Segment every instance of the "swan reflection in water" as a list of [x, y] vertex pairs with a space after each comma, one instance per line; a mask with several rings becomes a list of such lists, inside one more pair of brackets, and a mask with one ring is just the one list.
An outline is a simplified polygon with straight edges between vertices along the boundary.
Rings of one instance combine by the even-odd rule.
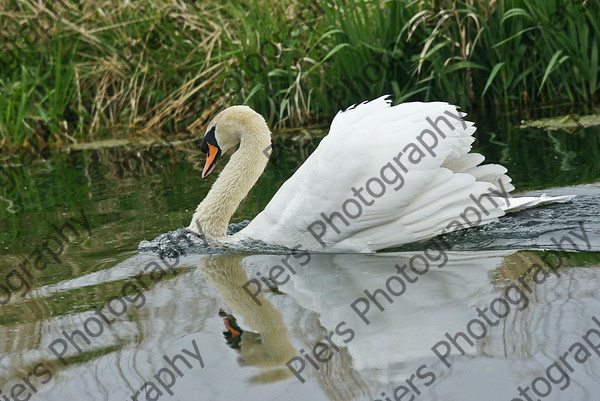
[[268, 382], [289, 377], [291, 373], [283, 364], [296, 353], [290, 341], [287, 328], [280, 313], [267, 301], [263, 299], [262, 306], [250, 301], [241, 286], [248, 280], [241, 264], [243, 256], [237, 255], [223, 255], [201, 260], [199, 266], [206, 280], [218, 290], [223, 301], [234, 315], [244, 317], [244, 323], [256, 332], [244, 332], [241, 342], [237, 344], [240, 350], [241, 360], [243, 364], [260, 367], [264, 369], [260, 375], [250, 380], [259, 382]]
[[[553, 270], [557, 264], [574, 265], [564, 254], [527, 251], [489, 251], [485, 252], [447, 252], [447, 262], [440, 269], [435, 266], [412, 282], [400, 296], [387, 297], [381, 292], [370, 300], [370, 310], [362, 316], [363, 307], [354, 309], [350, 306], [359, 298], [368, 299], [364, 291], [385, 290], [386, 279], [398, 274], [396, 265], [408, 264], [418, 252], [368, 255], [314, 254], [308, 264], [301, 268], [274, 292], [265, 285], [257, 303], [241, 288], [250, 277], [268, 277], [271, 267], [281, 263], [281, 255], [231, 256], [215, 256], [202, 272], [219, 291], [226, 305], [253, 330], [260, 332], [265, 339], [261, 346], [274, 348], [253, 354], [269, 362], [269, 369], [295, 358], [288, 371], [294, 373], [290, 379], [302, 393], [302, 381], [317, 383], [326, 399], [383, 399], [405, 394], [406, 399], [423, 394], [426, 399], [454, 400], [509, 399], [520, 397], [517, 387], [528, 388], [530, 397], [537, 397], [530, 388], [535, 377], [546, 376], [546, 368], [560, 357], [594, 325], [592, 318], [599, 311], [600, 299], [597, 293], [600, 275], [594, 267], [569, 267]], [[573, 400], [589, 399], [598, 379], [597, 368], [600, 363], [590, 347], [589, 361], [579, 364], [570, 359], [574, 372], [563, 366], [564, 376], [555, 369], [548, 399]], [[486, 310], [498, 298], [507, 298], [506, 288], [519, 282], [521, 299], [515, 291], [508, 293], [510, 312], [503, 318], [496, 318], [488, 311], [493, 327], [488, 326], [482, 339], [470, 337], [466, 328], [473, 319], [484, 321], [477, 311]], [[450, 346], [447, 365], [431, 349], [442, 341]], [[341, 337], [336, 329], [342, 322], [345, 334]], [[437, 346], [438, 354], [448, 351], [446, 346]], [[548, 391], [542, 384], [536, 383], [536, 390]], [[455, 339], [455, 345], [445, 336], [446, 332]], [[249, 364], [259, 366], [258, 359], [252, 359]], [[241, 348], [244, 353], [245, 342], [242, 337]], [[215, 268], [222, 263], [227, 269]], [[572, 293], [582, 294], [575, 298]]]
[[[32, 400], [60, 401], [79, 393], [82, 399], [99, 400], [127, 399], [166, 364], [162, 355], [172, 356], [190, 347], [192, 339], [197, 343], [206, 367], [187, 370], [172, 388], [180, 400], [260, 399], [314, 400], [392, 400], [407, 388], [404, 399], [439, 400], [504, 400], [519, 397], [517, 386], [530, 386], [535, 378], [546, 374], [546, 368], [564, 354], [593, 324], [591, 318], [600, 310], [598, 253], [584, 252], [563, 256], [565, 266], [555, 273], [532, 275], [531, 265], [556, 264], [560, 254], [552, 252], [517, 251], [446, 252], [447, 260], [441, 269], [435, 263], [399, 296], [391, 296], [393, 303], [378, 295], [383, 312], [373, 303], [366, 314], [368, 325], [351, 306], [356, 299], [385, 286], [387, 278], [398, 274], [395, 266], [407, 264], [418, 252], [370, 254], [312, 254], [310, 260], [273, 291], [265, 285], [254, 301], [242, 287], [259, 273], [266, 279], [272, 266], [280, 263], [283, 255], [198, 255], [181, 258], [175, 273], [149, 286], [143, 307], [131, 309], [88, 345], [80, 341], [84, 353], [78, 354], [70, 347], [67, 366], [52, 358], [46, 347], [65, 331], [81, 330], [83, 322], [119, 288], [157, 256], [140, 253], [106, 269], [37, 290], [31, 301], [4, 307], [0, 312], [5, 322], [0, 326], [3, 350], [1, 387], [3, 391], [22, 379], [33, 366], [42, 361], [54, 371], [51, 383], [40, 387]], [[452, 346], [449, 369], [430, 349], [449, 335], [465, 332], [469, 322], [478, 317], [477, 307], [487, 307], [520, 277], [531, 289], [525, 309], [522, 302], [472, 346], [459, 339], [465, 355]], [[552, 383], [552, 393], [544, 399], [589, 400], [597, 387], [599, 358], [593, 351], [586, 363], [576, 363], [568, 356], [575, 372], [568, 371], [570, 385]], [[70, 312], [59, 316], [44, 312], [45, 305], [57, 296], [76, 305]], [[244, 331], [234, 350], [223, 337], [224, 317], [234, 331]], [[96, 298], [83, 304], [72, 296], [83, 292]], [[17, 308], [23, 308], [20, 321], [8, 320]], [[23, 334], [16, 338], [12, 332], [17, 329]]]

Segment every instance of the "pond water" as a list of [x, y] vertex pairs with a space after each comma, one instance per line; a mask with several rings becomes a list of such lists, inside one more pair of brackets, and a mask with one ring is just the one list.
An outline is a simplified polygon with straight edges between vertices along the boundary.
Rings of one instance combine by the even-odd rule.
[[[136, 250], [139, 243], [188, 224], [193, 210], [207, 192], [216, 174], [203, 182], [197, 167], [205, 160], [196, 141], [154, 152], [110, 148], [58, 154], [43, 163], [3, 169], [11, 174], [0, 191], [0, 350], [0, 400], [170, 400], [511, 400], [515, 399], [592, 400], [600, 389], [600, 129], [588, 128], [573, 132], [548, 132], [509, 125], [482, 125], [476, 149], [489, 161], [505, 164], [518, 190], [547, 195], [578, 194], [572, 203], [530, 210], [506, 217], [487, 227], [448, 235], [423, 250], [423, 244], [411, 245], [372, 255], [193, 254], [167, 259]], [[273, 161], [232, 220], [236, 222], [254, 217], [319, 142], [305, 134], [275, 141]], [[294, 266], [283, 273], [290, 277], [279, 286], [262, 279], [285, 260]], [[415, 266], [420, 273], [401, 275], [397, 266]]]

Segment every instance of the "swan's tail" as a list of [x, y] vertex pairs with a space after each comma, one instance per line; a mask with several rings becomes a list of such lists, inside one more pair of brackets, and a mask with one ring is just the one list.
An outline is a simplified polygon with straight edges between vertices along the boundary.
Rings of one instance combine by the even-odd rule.
[[[540, 197], [513, 197], [509, 198], [509, 204], [506, 204], [506, 202], [498, 202], [503, 204], [502, 209], [505, 213], [509, 213], [518, 212], [527, 209], [535, 207], [549, 204], [554, 203], [565, 203], [571, 201], [576, 195], [567, 195], [551, 197], [547, 196], [544, 192]], [[496, 198], [499, 200], [504, 200], [502, 197], [502, 199]]]

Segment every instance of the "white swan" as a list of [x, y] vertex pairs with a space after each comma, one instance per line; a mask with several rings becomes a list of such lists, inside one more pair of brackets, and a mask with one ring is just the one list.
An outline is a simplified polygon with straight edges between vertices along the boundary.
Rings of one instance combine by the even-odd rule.
[[369, 252], [433, 237], [445, 232], [490, 223], [506, 213], [548, 203], [569, 201], [574, 196], [511, 198], [509, 192], [514, 188], [503, 166], [494, 164], [482, 165], [484, 156], [470, 152], [475, 130], [473, 123], [465, 121], [455, 107], [445, 103], [404, 103], [392, 107], [386, 96], [338, 113], [331, 125], [329, 133], [305, 162], [282, 186], [265, 208], [245, 229], [227, 238], [226, 231], [230, 218], [266, 167], [271, 145], [270, 132], [262, 116], [245, 106], [233, 106], [219, 113], [210, 123], [202, 143], [202, 151], [208, 154], [202, 177], [211, 173], [222, 154], [239, 144], [239, 149], [234, 153], [205, 198], [198, 206], [188, 228], [209, 238], [229, 243], [245, 240], [259, 240], [271, 245], [294, 247], [317, 251]]

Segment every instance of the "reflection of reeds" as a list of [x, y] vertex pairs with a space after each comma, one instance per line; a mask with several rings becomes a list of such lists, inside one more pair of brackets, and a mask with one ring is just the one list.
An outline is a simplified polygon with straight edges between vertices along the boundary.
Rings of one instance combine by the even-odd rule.
[[369, 387], [359, 372], [354, 366], [351, 354], [346, 347], [342, 347], [339, 352], [327, 363], [322, 365], [320, 374], [315, 376], [319, 382], [320, 387], [328, 397], [328, 399], [338, 401], [367, 399], [372, 398]]
[[581, 129], [574, 135], [565, 131], [545, 132], [538, 129], [526, 128], [520, 128], [506, 118], [496, 118], [489, 115], [479, 119], [477, 151], [486, 156], [486, 160], [500, 163], [505, 166], [519, 191], [544, 188], [597, 182], [600, 175], [600, 143], [598, 139], [598, 127], [593, 127]]
[[[199, 300], [194, 296], [182, 295], [196, 286], [203, 288], [204, 283], [195, 279], [200, 276], [191, 274], [194, 270], [180, 265], [176, 275], [168, 274], [151, 277], [147, 274], [141, 278], [148, 288], [144, 291], [146, 303], [138, 308], [141, 303], [125, 300], [128, 306], [126, 313], [117, 317], [114, 323], [104, 326], [103, 334], [95, 338], [90, 337], [91, 343], [87, 345], [81, 340], [82, 353], [78, 353], [71, 346], [65, 358], [67, 365], [54, 358], [48, 348], [48, 344], [58, 338], [63, 338], [62, 331], [85, 330], [83, 325], [87, 318], [96, 314], [92, 310], [102, 306], [109, 317], [111, 312], [104, 306], [115, 298], [123, 296], [123, 288], [133, 277], [127, 277], [112, 281], [110, 275], [129, 268], [134, 273], [153, 258], [136, 257], [125, 258], [115, 265], [115, 258], [98, 268], [103, 271], [99, 278], [90, 275], [82, 282], [70, 281], [71, 285], [54, 292], [34, 293], [32, 298], [17, 305], [0, 308], [0, 330], [2, 334], [0, 344], [4, 365], [0, 369], [0, 387], [20, 381], [37, 363], [42, 363], [54, 373], [52, 381], [55, 391], [60, 392], [63, 386], [71, 387], [73, 380], [86, 380], [87, 386], [102, 391], [107, 381], [116, 380], [120, 389], [139, 379], [139, 368], [150, 366], [155, 371], [165, 363], [161, 356], [165, 353], [165, 327], [169, 327], [168, 335], [171, 340], [194, 333], [209, 316], [203, 307], [198, 308]], [[101, 366], [107, 362], [111, 373], [95, 374], [95, 368], [102, 372]], [[79, 365], [89, 369], [90, 374], [78, 374]], [[131, 296], [132, 292], [130, 287], [127, 292]]]
[[534, 265], [542, 265], [547, 271], [551, 270], [540, 257], [539, 252], [529, 251], [520, 251], [505, 257], [501, 267], [493, 272], [492, 278], [492, 282], [502, 288], [509, 282], [518, 279], [521, 275], [526, 282], [531, 280], [532, 272], [531, 267]]
[[555, 269], [559, 275], [561, 273], [560, 269], [574, 267], [579, 267], [596, 266], [600, 265], [600, 255], [596, 252], [575, 252], [553, 251], [519, 251], [504, 258], [503, 265], [492, 274], [492, 282], [502, 288], [509, 282], [516, 280], [521, 277], [524, 282], [528, 283], [532, 282], [534, 274], [537, 274], [537, 280], [542, 280], [545, 272], [551, 274]]
[[[596, 288], [598, 279], [597, 269], [600, 265], [600, 254], [596, 252], [527, 251], [520, 251], [505, 257], [501, 266], [492, 273], [491, 280], [500, 298], [509, 283], [524, 282], [531, 291], [519, 283], [528, 303], [520, 300], [518, 306], [511, 304], [511, 314], [500, 320], [498, 326], [490, 329], [490, 333], [496, 331], [496, 335], [489, 335], [483, 340], [481, 352], [503, 357], [510, 363], [516, 363], [520, 370], [519, 377], [535, 377], [541, 374], [539, 365], [523, 363], [525, 361], [538, 359], [542, 356], [549, 361], [565, 352], [572, 343], [575, 334], [588, 329], [589, 319], [596, 307], [597, 299], [597, 292], [589, 289]], [[555, 266], [561, 266], [557, 271], [559, 278], [553, 273]], [[544, 277], [543, 271], [549, 272], [549, 277]], [[518, 299], [513, 291], [512, 300]], [[544, 271], [537, 270], [536, 266], [541, 266]], [[588, 372], [593, 378], [595, 374]]]
[[[250, 2], [157, 0], [138, 2], [106, 0], [82, 3], [80, 8], [62, 9], [62, 2], [54, 5], [61, 17], [53, 22], [45, 34], [35, 30], [38, 12], [52, 13], [48, 2], [9, 0], [3, 9], [0, 34], [6, 46], [0, 57], [5, 66], [0, 77], [0, 134], [8, 140], [3, 147], [24, 145], [43, 150], [49, 143], [69, 143], [83, 137], [99, 137], [112, 127], [145, 131], [164, 129], [173, 132], [187, 128], [198, 129], [220, 108], [236, 103], [248, 103], [278, 127], [304, 125], [330, 118], [341, 107], [386, 93], [393, 93], [398, 100], [446, 100], [471, 109], [473, 105], [514, 107], [562, 100], [590, 103], [598, 93], [598, 1], [568, 2], [557, 0], [516, 1], [444, 0], [378, 2], [325, 0], [283, 2], [272, 0]], [[31, 46], [22, 40], [22, 27], [31, 27]]]

